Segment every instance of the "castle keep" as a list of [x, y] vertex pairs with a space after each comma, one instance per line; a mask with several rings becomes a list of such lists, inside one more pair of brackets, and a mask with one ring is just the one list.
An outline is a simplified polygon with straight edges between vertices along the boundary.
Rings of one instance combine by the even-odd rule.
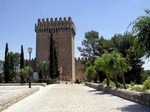
[[53, 37], [53, 38], [55, 41], [56, 50], [58, 58], [58, 67], [60, 67], [64, 70], [63, 71], [61, 78], [63, 80], [75, 81], [75, 56], [74, 51], [75, 53], [74, 46], [74, 39], [75, 33], [76, 31], [75, 26], [70, 16], [66, 20], [65, 16], [62, 20], [62, 18], [57, 19], [59, 18], [52, 19], [54, 18], [48, 19], [38, 19], [38, 21], [36, 25], [35, 23], [36, 41], [36, 64], [41, 63], [39, 62], [47, 61], [47, 63], [49, 59], [49, 55], [50, 37], [52, 33]]

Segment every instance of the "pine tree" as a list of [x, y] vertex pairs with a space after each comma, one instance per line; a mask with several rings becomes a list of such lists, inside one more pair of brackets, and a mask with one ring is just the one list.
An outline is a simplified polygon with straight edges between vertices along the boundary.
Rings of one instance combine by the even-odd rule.
[[24, 54], [23, 49], [23, 45], [21, 45], [21, 51], [20, 64], [20, 69], [23, 69], [24, 67]]

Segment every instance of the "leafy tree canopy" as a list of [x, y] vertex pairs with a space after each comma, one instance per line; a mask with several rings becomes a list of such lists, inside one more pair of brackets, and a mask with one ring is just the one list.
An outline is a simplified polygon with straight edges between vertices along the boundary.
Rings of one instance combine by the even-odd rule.
[[138, 43], [140, 43], [141, 47], [142, 45], [143, 50], [146, 54], [147, 58], [148, 57], [150, 56], [150, 10], [149, 9], [145, 10], [146, 15], [144, 16], [140, 16], [129, 25], [132, 26], [132, 30], [134, 34], [138, 37]]
[[81, 56], [88, 58], [94, 58], [96, 54], [96, 46], [98, 43], [99, 37], [99, 33], [95, 31], [91, 30], [93, 31], [87, 32], [85, 34], [85, 38], [82, 42], [82, 46], [84, 47], [78, 47], [79, 51], [81, 52]]

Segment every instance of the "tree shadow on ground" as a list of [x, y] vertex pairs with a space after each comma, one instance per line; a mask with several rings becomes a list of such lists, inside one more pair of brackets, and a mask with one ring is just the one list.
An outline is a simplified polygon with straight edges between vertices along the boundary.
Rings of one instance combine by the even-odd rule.
[[[150, 107], [142, 105], [140, 104], [136, 103], [131, 105], [126, 105], [122, 107], [118, 107], [117, 110], [123, 112], [150, 112]], [[111, 97], [114, 95], [111, 94], [106, 92], [95, 90], [97, 89], [91, 89], [93, 90], [89, 90], [87, 91], [93, 94], [100, 95], [107, 95]]]
[[124, 112], [150, 112], [150, 107], [139, 104], [132, 104], [134, 105], [130, 105], [122, 107], [117, 108], [117, 110]]
[[112, 95], [106, 92], [100, 91], [93, 89], [95, 90], [91, 90], [87, 91], [97, 95], [107, 95], [112, 96]]

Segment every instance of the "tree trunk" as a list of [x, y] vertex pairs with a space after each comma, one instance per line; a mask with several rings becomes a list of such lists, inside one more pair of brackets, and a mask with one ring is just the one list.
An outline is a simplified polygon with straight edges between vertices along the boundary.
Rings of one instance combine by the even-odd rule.
[[118, 81], [116, 73], [115, 75], [115, 83], [117, 89], [118, 87]]
[[125, 79], [124, 74], [122, 74], [122, 78], [124, 89], [126, 89]]
[[107, 77], [107, 85], [108, 87], [110, 83], [110, 79], [108, 75]]

